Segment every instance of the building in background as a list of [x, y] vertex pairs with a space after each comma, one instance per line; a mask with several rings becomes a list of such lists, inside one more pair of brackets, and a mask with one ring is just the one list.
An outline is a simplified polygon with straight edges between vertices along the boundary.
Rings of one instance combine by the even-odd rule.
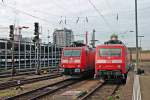
[[22, 40], [22, 35], [14, 34], [14, 41], [17, 41]]
[[70, 46], [71, 44], [74, 40], [74, 38], [73, 31], [69, 29], [63, 28], [65, 29], [55, 29], [54, 33], [53, 34], [53, 43], [57, 45], [58, 46], [65, 47], [66, 46]]
[[[14, 34], [14, 41], [18, 41], [16, 42], [20, 41], [22, 43], [28, 42], [32, 42], [33, 40], [33, 36], [32, 38], [28, 37], [22, 37], [22, 35]], [[39, 43], [42, 43], [42, 39], [39, 39]]]

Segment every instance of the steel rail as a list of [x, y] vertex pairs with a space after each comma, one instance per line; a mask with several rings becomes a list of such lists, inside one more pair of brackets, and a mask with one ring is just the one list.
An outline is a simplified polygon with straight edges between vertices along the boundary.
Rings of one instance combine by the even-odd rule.
[[38, 88], [39, 89], [35, 89], [31, 91], [18, 95], [5, 99], [7, 100], [35, 100], [49, 94], [51, 94], [59, 90], [60, 89], [64, 88], [77, 82], [79, 82], [79, 80], [73, 80], [69, 78], [70, 79], [67, 79], [60, 81], [56, 83], [53, 83], [53, 84]]
[[105, 82], [101, 83], [103, 82], [99, 82], [99, 84], [88, 93], [84, 96], [81, 98], [79, 99], [81, 100], [85, 100], [89, 97], [99, 89], [106, 84]]
[[[94, 93], [100, 89], [101, 89], [105, 86], [110, 85], [105, 82], [101, 83], [101, 81], [96, 87], [95, 85], [95, 89], [94, 87], [91, 91], [81, 98], [78, 100], [89, 100], [87, 99], [91, 100], [88, 98], [91, 97]], [[116, 83], [115, 87], [114, 87], [111, 89], [113, 90], [108, 92], [109, 96], [113, 96], [119, 88], [121, 86], [117, 84]], [[102, 91], [101, 92], [102, 94]]]
[[49, 79], [56, 78], [62, 76], [61, 74], [54, 74], [46, 76], [45, 76], [33, 78], [25, 79], [20, 80], [20, 84], [17, 84], [17, 81], [19, 80], [10, 81], [2, 83], [0, 83], [0, 90], [5, 89], [12, 87], [14, 87], [20, 85], [29, 84], [35, 82], [41, 81]]

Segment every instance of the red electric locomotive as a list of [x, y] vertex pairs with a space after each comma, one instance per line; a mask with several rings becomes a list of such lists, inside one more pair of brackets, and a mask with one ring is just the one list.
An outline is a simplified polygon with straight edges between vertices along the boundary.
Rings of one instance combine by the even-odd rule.
[[128, 68], [129, 63], [128, 56], [129, 58], [128, 54], [128, 50], [127, 48], [121, 41], [117, 40], [111, 40], [107, 42], [104, 45], [100, 45], [96, 47], [96, 54], [95, 58], [96, 56], [95, 65], [95, 77], [98, 77], [105, 80], [116, 79], [121, 79], [121, 80], [124, 84], [126, 81], [128, 71], [129, 67]]
[[85, 45], [86, 46], [78, 47], [65, 47], [62, 52], [61, 63], [61, 70], [64, 75], [66, 75], [78, 77], [84, 76], [91, 75], [93, 74], [94, 76], [94, 70], [95, 66], [94, 68], [95, 62], [95, 50]]

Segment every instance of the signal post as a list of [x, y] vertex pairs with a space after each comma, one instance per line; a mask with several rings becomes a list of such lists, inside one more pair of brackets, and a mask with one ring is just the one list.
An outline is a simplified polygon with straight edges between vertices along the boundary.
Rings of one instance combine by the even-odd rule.
[[10, 37], [11, 46], [11, 50], [12, 60], [12, 68], [11, 73], [13, 79], [13, 75], [14, 76], [16, 72], [14, 64], [14, 30], [15, 26], [14, 25], [10, 25], [9, 27], [10, 31], [9, 37]]
[[39, 41], [39, 23], [37, 22], [34, 23], [34, 29], [35, 27], [34, 31], [34, 35], [35, 35], [33, 39], [33, 42], [35, 43], [36, 55], [36, 59], [35, 57], [36, 61], [36, 74], [40, 74], [39, 67], [39, 44], [40, 46]]

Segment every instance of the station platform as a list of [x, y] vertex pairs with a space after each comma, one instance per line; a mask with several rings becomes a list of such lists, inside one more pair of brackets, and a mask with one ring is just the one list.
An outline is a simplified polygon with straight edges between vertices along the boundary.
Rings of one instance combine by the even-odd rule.
[[141, 96], [141, 100], [150, 100], [150, 62], [145, 62], [147, 63], [142, 63], [140, 67], [142, 68], [140, 69], [144, 69], [144, 74], [140, 75], [139, 78], [140, 84]]
[[149, 100], [150, 98], [150, 75], [141, 75], [139, 79], [140, 79], [141, 95], [141, 99], [144, 100]]

